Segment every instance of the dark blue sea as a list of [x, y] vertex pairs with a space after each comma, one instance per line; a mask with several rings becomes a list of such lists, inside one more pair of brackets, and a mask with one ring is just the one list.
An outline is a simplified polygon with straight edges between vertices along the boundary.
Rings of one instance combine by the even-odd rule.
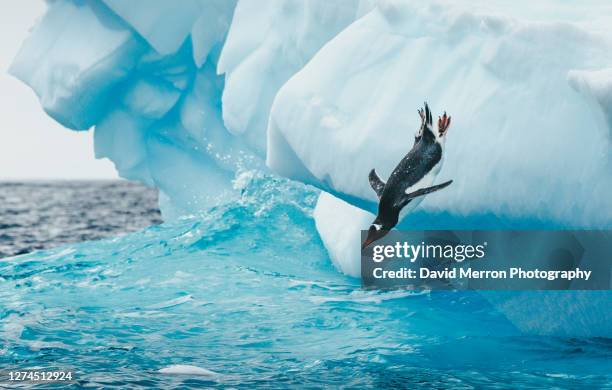
[[212, 387], [235, 388], [435, 388], [439, 389], [522, 388], [612, 388], [612, 339], [525, 335], [476, 292], [363, 291], [358, 281], [335, 270], [317, 234], [311, 213], [318, 194], [312, 189], [273, 177], [259, 176], [237, 198], [192, 216], [161, 224], [155, 191], [123, 182], [0, 183], [0, 366], [5, 371], [15, 369], [73, 370], [76, 378], [72, 385], [105, 388], [189, 388]]

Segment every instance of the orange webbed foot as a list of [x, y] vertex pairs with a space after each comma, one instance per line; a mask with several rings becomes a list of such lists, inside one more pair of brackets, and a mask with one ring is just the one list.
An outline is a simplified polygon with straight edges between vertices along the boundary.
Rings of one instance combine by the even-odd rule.
[[438, 128], [439, 136], [441, 137], [445, 135], [450, 125], [451, 121], [451, 117], [447, 115], [445, 111], [442, 117], [439, 116], [438, 121]]

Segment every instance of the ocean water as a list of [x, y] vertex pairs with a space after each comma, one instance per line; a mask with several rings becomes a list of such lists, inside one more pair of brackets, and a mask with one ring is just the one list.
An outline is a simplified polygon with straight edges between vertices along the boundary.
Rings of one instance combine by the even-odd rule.
[[32, 182], [0, 182], [0, 258], [31, 252], [36, 250], [56, 247], [63, 244], [116, 236], [120, 234], [137, 230], [155, 224], [162, 223], [157, 204], [157, 191], [143, 186], [124, 181], [34, 181]]
[[[303, 388], [486, 388], [612, 388], [612, 340], [603, 338], [570, 338], [523, 335], [476, 292], [367, 291], [360, 288], [359, 281], [340, 274], [333, 267], [317, 235], [311, 215], [317, 194], [312, 189], [259, 173], [243, 188], [239, 198], [197, 214], [114, 238], [70, 244], [4, 259], [0, 263], [0, 366], [4, 369], [43, 368], [74, 369], [78, 385], [111, 388], [168, 387]], [[115, 210], [123, 206], [112, 202], [107, 206]], [[175, 365], [194, 366], [188, 370]]]

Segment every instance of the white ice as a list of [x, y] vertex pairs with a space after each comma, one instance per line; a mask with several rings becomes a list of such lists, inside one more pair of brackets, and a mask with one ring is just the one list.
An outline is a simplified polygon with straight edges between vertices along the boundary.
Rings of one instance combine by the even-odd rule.
[[362, 13], [371, 7], [370, 2], [361, 0], [338, 0], [334, 1], [320, 0], [303, 1], [285, 0], [272, 1], [242, 0], [237, 5], [231, 27], [220, 58], [218, 70], [225, 75], [226, 84], [223, 93], [223, 118], [228, 130], [235, 134], [241, 134], [249, 140], [249, 144], [260, 154], [265, 155], [267, 121], [272, 102], [279, 88], [296, 72], [327, 42], [352, 22]]
[[190, 365], [177, 364], [165, 367], [159, 370], [160, 373], [165, 374], [175, 375], [198, 376], [215, 377], [219, 376], [219, 374], [210, 370], [201, 367]]

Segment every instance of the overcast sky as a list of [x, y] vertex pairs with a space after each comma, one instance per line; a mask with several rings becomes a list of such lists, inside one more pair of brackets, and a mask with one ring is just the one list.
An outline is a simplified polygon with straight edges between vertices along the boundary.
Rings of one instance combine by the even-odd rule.
[[44, 113], [34, 93], [30, 88], [7, 73], [10, 64], [32, 25], [44, 13], [46, 6], [42, 0], [16, 0], [3, 2], [0, 6], [0, 179], [96, 179], [117, 177], [112, 163], [107, 160], [95, 160], [93, 149], [93, 132], [76, 132], [63, 128]]

